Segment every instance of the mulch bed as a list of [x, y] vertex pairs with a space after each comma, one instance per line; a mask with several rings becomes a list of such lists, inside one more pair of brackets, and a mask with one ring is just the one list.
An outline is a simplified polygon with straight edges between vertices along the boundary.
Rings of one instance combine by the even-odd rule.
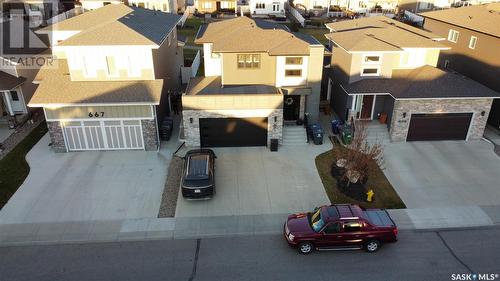
[[161, 203], [158, 215], [158, 218], [173, 217], [175, 216], [176, 207], [177, 201], [180, 185], [182, 171], [183, 159], [174, 155], [170, 163], [168, 170], [167, 178], [164, 189]]

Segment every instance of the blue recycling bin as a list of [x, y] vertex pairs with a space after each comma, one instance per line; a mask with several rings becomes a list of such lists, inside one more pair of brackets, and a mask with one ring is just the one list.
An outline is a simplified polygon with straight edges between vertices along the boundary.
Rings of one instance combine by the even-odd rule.
[[339, 131], [339, 127], [343, 125], [343, 122], [342, 121], [337, 119], [333, 119], [331, 122], [332, 133], [336, 135], [340, 133]]

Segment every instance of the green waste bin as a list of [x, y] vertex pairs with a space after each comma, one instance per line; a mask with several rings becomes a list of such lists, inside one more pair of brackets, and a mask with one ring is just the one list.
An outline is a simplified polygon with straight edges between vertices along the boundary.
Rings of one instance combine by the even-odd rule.
[[346, 124], [347, 125], [342, 126], [341, 137], [342, 135], [342, 141], [345, 143], [343, 144], [349, 145], [352, 141], [353, 135], [352, 128], [351, 126]]

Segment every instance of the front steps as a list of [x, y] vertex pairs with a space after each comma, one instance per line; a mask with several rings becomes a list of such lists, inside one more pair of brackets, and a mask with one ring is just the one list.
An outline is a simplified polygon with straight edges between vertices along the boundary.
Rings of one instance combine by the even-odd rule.
[[283, 145], [306, 145], [307, 143], [306, 129], [302, 126], [284, 126], [283, 129]]

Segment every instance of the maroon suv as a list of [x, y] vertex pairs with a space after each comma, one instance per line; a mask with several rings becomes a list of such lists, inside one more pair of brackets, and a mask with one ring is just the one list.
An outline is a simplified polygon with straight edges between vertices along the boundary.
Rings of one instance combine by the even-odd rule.
[[356, 205], [347, 204], [318, 207], [312, 212], [289, 215], [284, 226], [284, 232], [283, 234], [289, 245], [297, 247], [300, 253], [305, 254], [311, 253], [314, 249], [321, 250], [328, 250], [363, 249], [369, 252], [376, 252], [380, 247], [381, 243], [392, 242], [397, 242], [397, 227], [385, 209], [364, 209]]

